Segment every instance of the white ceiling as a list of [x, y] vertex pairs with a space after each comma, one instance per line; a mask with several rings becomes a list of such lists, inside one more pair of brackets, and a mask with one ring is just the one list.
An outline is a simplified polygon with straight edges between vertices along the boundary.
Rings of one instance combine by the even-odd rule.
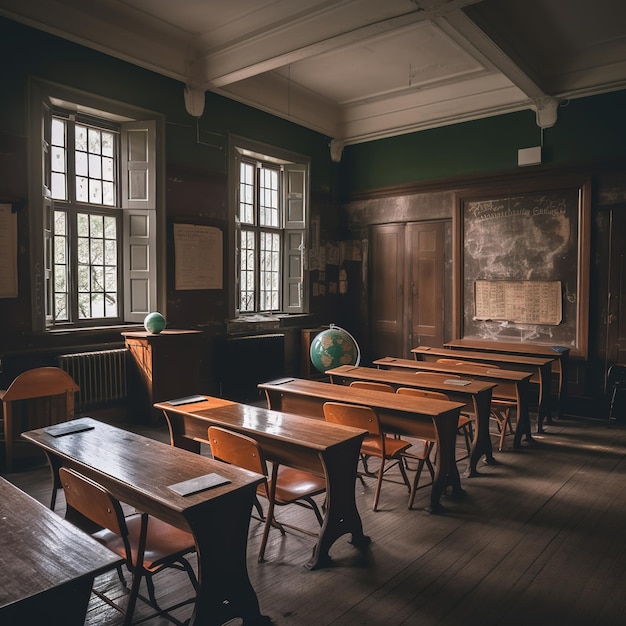
[[626, 88], [626, 2], [621, 0], [0, 0], [0, 14], [182, 81], [188, 88], [188, 104], [210, 90], [328, 135], [340, 152], [341, 146], [526, 109], [535, 110], [539, 127], [550, 127], [557, 118], [559, 101]]

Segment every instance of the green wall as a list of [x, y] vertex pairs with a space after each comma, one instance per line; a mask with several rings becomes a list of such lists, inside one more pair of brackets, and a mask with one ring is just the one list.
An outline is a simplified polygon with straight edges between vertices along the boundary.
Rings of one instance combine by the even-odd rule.
[[[517, 149], [541, 145], [541, 131], [536, 124], [534, 111], [527, 110], [500, 116], [345, 147], [341, 165], [340, 180], [340, 194], [345, 199], [352, 194], [389, 186], [466, 176], [505, 173], [517, 169]], [[603, 162], [626, 159], [626, 90], [596, 96], [562, 102], [558, 109], [558, 118], [554, 127], [543, 130], [543, 164], [562, 165]]]

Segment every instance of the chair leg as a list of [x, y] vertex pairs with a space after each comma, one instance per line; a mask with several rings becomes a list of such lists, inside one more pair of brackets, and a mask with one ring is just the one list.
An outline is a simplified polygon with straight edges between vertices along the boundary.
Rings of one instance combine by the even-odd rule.
[[141, 517], [141, 526], [136, 558], [136, 563], [132, 564], [133, 570], [133, 579], [125, 615], [124, 626], [131, 626], [133, 615], [139, 593], [140, 584], [143, 576], [143, 565], [148, 526], [148, 514], [142, 512]]
[[379, 497], [382, 485], [383, 476], [385, 465], [385, 461], [384, 456], [381, 460], [379, 469], [378, 474], [373, 506], [373, 510], [375, 513], [378, 509], [378, 505]]
[[[270, 526], [274, 525], [275, 521], [274, 519], [275, 499], [276, 486], [278, 474], [279, 465], [275, 462], [272, 466], [271, 481], [271, 486], [268, 492], [268, 510], [265, 517], [265, 522], [261, 544], [258, 556], [258, 562], [261, 563], [264, 561], [264, 555], [269, 534]], [[283, 535], [284, 533], [284, 529], [281, 525], [280, 528]]]
[[426, 460], [421, 460], [423, 461], [419, 461], [410, 492], [408, 503], [408, 509], [412, 509], [417, 489], [418, 482], [424, 465]]

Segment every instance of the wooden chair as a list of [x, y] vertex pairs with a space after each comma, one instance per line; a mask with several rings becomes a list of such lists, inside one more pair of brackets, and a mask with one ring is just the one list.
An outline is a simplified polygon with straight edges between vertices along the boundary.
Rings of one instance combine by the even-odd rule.
[[[185, 556], [195, 551], [195, 541], [191, 534], [145, 513], [138, 513], [125, 517], [121, 503], [105, 488], [73, 469], [60, 467], [59, 476], [66, 498], [66, 519], [86, 531], [103, 545], [124, 559], [126, 568], [132, 575], [132, 583], [126, 608], [115, 602], [98, 590], [92, 589], [93, 593], [123, 614], [125, 626], [131, 624], [136, 602], [138, 598], [150, 605], [156, 611], [155, 615], [163, 615], [169, 620], [182, 626], [169, 612], [195, 601], [195, 596], [162, 609], [156, 599], [153, 577], [167, 567], [186, 571], [197, 595], [198, 583], [194, 570]], [[145, 579], [149, 598], [143, 597], [139, 592], [141, 582]], [[127, 587], [121, 565], [117, 569], [122, 584]]]
[[303, 528], [277, 521], [274, 512], [276, 506], [295, 504], [313, 510], [320, 527], [323, 523], [323, 518], [318, 506], [312, 497], [326, 492], [326, 483], [325, 478], [294, 468], [273, 463], [271, 474], [268, 479], [267, 463], [262, 449], [257, 441], [245, 435], [219, 427], [212, 426], [207, 430], [213, 458], [263, 475], [265, 479], [257, 488], [257, 494], [268, 500], [268, 512], [264, 514], [257, 497], [255, 504], [260, 520], [264, 522], [263, 535], [258, 557], [258, 562], [263, 562], [270, 526], [278, 528], [283, 536], [287, 527], [314, 536], [318, 534]]
[[[461, 413], [459, 416], [457, 431], [463, 435], [468, 457], [471, 453], [471, 449], [473, 437], [473, 420], [467, 413]], [[449, 397], [445, 393], [406, 387], [401, 387], [396, 390], [396, 393], [404, 395], [411, 395], [417, 397], [424, 397], [445, 400], [449, 400]]]
[[[511, 418], [512, 410], [517, 407], [517, 403], [512, 400], [504, 398], [493, 397], [491, 402], [490, 413], [490, 419], [495, 422], [498, 430], [498, 450], [501, 452], [504, 446], [504, 441], [507, 434], [513, 434], [513, 427], [511, 423]], [[493, 369], [499, 369], [499, 366], [491, 364], [469, 361], [461, 361], [454, 359], [450, 359], [440, 358], [436, 362], [449, 363], [453, 363], [458, 366], [470, 366]]]
[[[338, 402], [326, 402], [323, 406], [324, 415], [327, 422], [355, 427], [369, 431], [362, 442], [361, 453], [366, 456], [379, 458], [380, 462], [373, 505], [373, 511], [377, 511], [384, 473], [397, 464], [402, 476], [403, 481], [411, 495], [413, 488], [407, 476], [403, 460], [405, 454], [412, 443], [403, 439], [389, 436], [382, 431], [378, 415], [371, 407]], [[430, 452], [430, 447], [425, 443], [419, 468], [413, 484], [416, 485], [422, 467]], [[387, 464], [387, 461], [395, 461], [391, 464]], [[409, 500], [409, 507], [413, 501]], [[411, 456], [416, 459], [416, 454]]]
[[58, 367], [41, 367], [25, 371], [16, 377], [6, 390], [0, 390], [3, 418], [0, 427], [0, 436], [4, 439], [6, 468], [9, 473], [13, 470], [16, 443], [21, 443], [20, 436], [22, 432], [66, 421], [74, 417], [74, 395], [80, 389], [68, 373]]

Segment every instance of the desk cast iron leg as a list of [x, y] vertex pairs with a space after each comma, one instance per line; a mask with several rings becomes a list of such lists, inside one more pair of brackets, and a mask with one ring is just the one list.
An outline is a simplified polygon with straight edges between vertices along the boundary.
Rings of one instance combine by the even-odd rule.
[[305, 568], [312, 570], [319, 569], [330, 564], [329, 549], [338, 538], [347, 533], [351, 533], [352, 537], [351, 542], [356, 548], [363, 549], [371, 543], [371, 539], [363, 533], [362, 522], [356, 504], [355, 490], [356, 474], [362, 438], [351, 440], [340, 446], [327, 450], [321, 459], [326, 474], [327, 492], [326, 510], [323, 523], [318, 540], [314, 548], [311, 559], [306, 563]]
[[442, 494], [448, 486], [452, 486], [452, 498], [459, 499], [467, 495], [461, 486], [459, 474], [455, 456], [455, 446], [459, 415], [458, 411], [440, 415], [434, 419], [438, 439], [437, 443], [439, 450], [433, 483], [431, 490], [431, 498], [429, 510], [432, 513], [439, 513], [443, 511], [440, 499]]
[[215, 499], [215, 507], [204, 507], [201, 513], [194, 515], [193, 510], [187, 518], [188, 524], [196, 540], [198, 569], [199, 592], [189, 626], [199, 626], [220, 625], [236, 617], [241, 617], [245, 625], [268, 625], [273, 623], [269, 617], [261, 614], [258, 599], [248, 576], [246, 556], [249, 524], [256, 485], [251, 485]]
[[476, 429], [470, 460], [464, 477], [474, 477], [479, 475], [477, 468], [477, 464], [484, 453], [486, 464], [493, 465], [499, 464], [493, 456], [493, 451], [491, 439], [489, 432], [490, 409], [492, 394], [492, 390], [488, 389], [474, 397], [474, 410], [476, 417]]
[[528, 399], [529, 393], [529, 383], [527, 380], [519, 383], [516, 387], [517, 391], [518, 409], [518, 418], [516, 430], [514, 436], [514, 441], [513, 446], [515, 450], [521, 448], [521, 439], [523, 434], [527, 442], [534, 442], [531, 432], [529, 413], [529, 403]]

